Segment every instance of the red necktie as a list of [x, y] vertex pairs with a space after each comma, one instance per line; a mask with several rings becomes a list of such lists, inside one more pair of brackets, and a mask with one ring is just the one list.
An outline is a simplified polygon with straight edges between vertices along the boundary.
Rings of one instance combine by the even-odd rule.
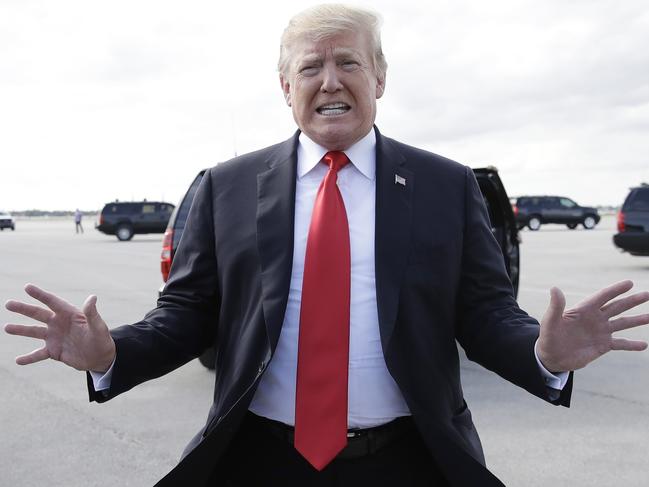
[[318, 190], [311, 219], [307, 242], [301, 301], [298, 351], [294, 446], [306, 460], [318, 470], [322, 470], [347, 444], [347, 422], [350, 290], [350, 250], [348, 222], [343, 200], [337, 185], [337, 172], [350, 161], [343, 152], [334, 151], [326, 154], [322, 160], [330, 167]]

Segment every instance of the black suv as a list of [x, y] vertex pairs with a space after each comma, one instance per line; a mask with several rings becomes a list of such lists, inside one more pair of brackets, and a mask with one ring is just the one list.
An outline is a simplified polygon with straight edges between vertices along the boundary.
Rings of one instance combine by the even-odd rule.
[[[519, 237], [513, 211], [503, 184], [499, 176], [496, 168], [488, 167], [473, 170], [478, 182], [488, 210], [493, 232], [502, 250], [507, 270], [513, 285], [515, 295], [517, 295], [519, 282]], [[163, 281], [167, 281], [173, 257], [179, 243], [194, 196], [205, 172], [203, 169], [196, 177], [171, 217], [164, 236], [161, 257], [161, 269]], [[204, 366], [213, 370], [215, 366], [215, 355], [213, 349], [208, 349], [199, 359]], [[159, 296], [163, 292], [164, 282], [159, 290]]]
[[552, 223], [559, 224], [564, 224], [570, 229], [574, 229], [581, 223], [585, 229], [593, 229], [600, 220], [597, 209], [590, 207], [582, 207], [570, 198], [558, 196], [519, 196], [513, 204], [513, 209], [519, 229], [525, 226], [534, 231], [539, 230], [542, 224]]
[[116, 235], [120, 241], [128, 241], [136, 234], [164, 233], [174, 208], [173, 204], [162, 202], [150, 202], [145, 200], [140, 202], [115, 202], [106, 204], [99, 215], [98, 222], [94, 228], [108, 235]]
[[614, 244], [619, 248], [630, 253], [631, 255], [642, 256], [649, 256], [649, 184], [644, 183], [638, 187], [631, 188], [630, 192], [627, 197], [621, 209], [618, 213], [617, 224], [618, 233], [613, 237]]
[[13, 232], [15, 229], [15, 223], [13, 218], [9, 213], [2, 211], [0, 211], [0, 230], [4, 230], [6, 228], [10, 228]]

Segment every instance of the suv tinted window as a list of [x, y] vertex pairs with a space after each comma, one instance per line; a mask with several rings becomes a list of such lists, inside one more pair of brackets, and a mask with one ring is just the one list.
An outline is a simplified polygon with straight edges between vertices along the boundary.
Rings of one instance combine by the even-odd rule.
[[562, 206], [559, 200], [559, 198], [555, 197], [550, 197], [542, 200], [538, 203], [541, 205], [548, 208], [559, 208]]
[[117, 204], [111, 204], [106, 206], [105, 211], [111, 214], [118, 214], [122, 215], [139, 213], [141, 205], [137, 204], [127, 203], [119, 203]]
[[575, 202], [567, 198], [560, 198], [559, 201], [561, 206], [569, 208], [573, 208], [573, 207], [577, 206]]
[[521, 197], [523, 198], [518, 198], [516, 205], [520, 207], [522, 206], [526, 207], [539, 206], [541, 203], [541, 198], [537, 197]]
[[649, 188], [635, 188], [629, 195], [623, 207], [624, 211], [638, 211], [649, 210]]

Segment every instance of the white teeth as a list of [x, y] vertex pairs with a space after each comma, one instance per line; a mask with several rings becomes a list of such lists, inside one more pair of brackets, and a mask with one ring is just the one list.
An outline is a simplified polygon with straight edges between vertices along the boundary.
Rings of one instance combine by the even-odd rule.
[[335, 103], [327, 104], [322, 106], [317, 109], [318, 113], [325, 115], [338, 115], [346, 113], [350, 108], [348, 104], [337, 102], [339, 103]]
[[333, 104], [329, 104], [321, 106], [320, 109], [326, 109], [343, 108], [347, 108], [347, 105], [344, 103], [331, 103]]
[[323, 115], [338, 115], [343, 114], [347, 112], [347, 109], [321, 109], [320, 108], [319, 113]]

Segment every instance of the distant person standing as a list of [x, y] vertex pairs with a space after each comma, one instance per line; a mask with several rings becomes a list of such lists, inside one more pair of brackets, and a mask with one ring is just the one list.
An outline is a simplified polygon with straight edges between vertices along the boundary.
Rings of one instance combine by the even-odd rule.
[[77, 234], [80, 233], [84, 233], [83, 227], [81, 222], [82, 220], [82, 212], [77, 208], [74, 215], [75, 225], [75, 230]]

